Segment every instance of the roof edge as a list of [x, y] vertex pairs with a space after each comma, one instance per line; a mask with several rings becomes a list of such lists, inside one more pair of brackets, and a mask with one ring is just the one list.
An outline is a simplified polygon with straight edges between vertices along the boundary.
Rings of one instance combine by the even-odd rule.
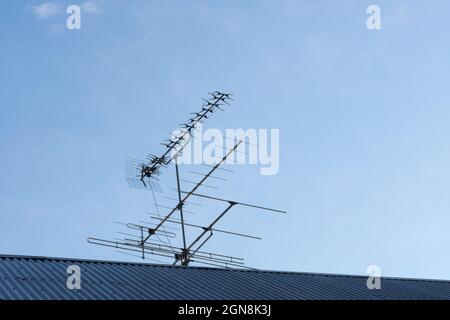
[[[72, 262], [97, 263], [102, 264], [114, 264], [137, 265], [182, 269], [187, 268], [191, 269], [218, 270], [232, 272], [245, 272], [268, 273], [297, 274], [301, 274], [315, 276], [344, 277], [363, 278], [367, 278], [367, 275], [338, 274], [328, 273], [307, 272], [291, 271], [271, 270], [257, 269], [245, 269], [231, 268], [227, 269], [198, 266], [177, 266], [165, 264], [158, 264], [143, 262], [117, 261], [109, 260], [92, 259], [72, 258], [55, 257], [45, 256], [22, 255], [8, 254], [0, 254], [0, 259], [10, 258], [11, 259], [51, 260], [54, 260]], [[381, 276], [381, 279], [397, 280], [404, 281], [420, 281], [435, 282], [450, 283], [450, 280], [438, 279], [432, 279], [414, 278]]]

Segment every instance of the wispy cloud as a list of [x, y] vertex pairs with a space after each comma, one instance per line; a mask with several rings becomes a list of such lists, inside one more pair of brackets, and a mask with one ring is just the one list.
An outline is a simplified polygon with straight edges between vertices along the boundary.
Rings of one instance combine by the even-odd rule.
[[49, 2], [47, 2], [39, 5], [32, 6], [31, 9], [33, 13], [37, 18], [41, 19], [45, 19], [60, 13], [62, 12], [62, 7], [58, 4], [53, 3]]
[[90, 13], [101, 13], [101, 8], [98, 2], [92, 1], [85, 1], [81, 6], [83, 12]]
[[[51, 2], [47, 2], [37, 5], [31, 6], [31, 10], [34, 16], [40, 19], [44, 19], [49, 18], [62, 13], [65, 11], [62, 5], [57, 3]], [[102, 12], [102, 5], [103, 1], [97, 1], [92, 0], [83, 2], [80, 6], [83, 13], [98, 14]]]

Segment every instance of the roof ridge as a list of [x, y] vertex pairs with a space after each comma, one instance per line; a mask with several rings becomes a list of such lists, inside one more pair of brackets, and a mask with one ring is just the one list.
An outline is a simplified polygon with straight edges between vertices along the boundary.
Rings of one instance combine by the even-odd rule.
[[[18, 255], [8, 254], [0, 254], [0, 259], [9, 259], [36, 260], [63, 261], [102, 264], [112, 264], [133, 265], [137, 265], [149, 267], [157, 267], [179, 269], [191, 269], [214, 270], [233, 272], [251, 272], [260, 273], [283, 274], [298, 274], [314, 276], [322, 276], [342, 278], [342, 277], [349, 278], [367, 278], [367, 275], [338, 274], [328, 273], [309, 272], [291, 271], [270, 270], [252, 269], [243, 269], [231, 268], [227, 269], [198, 266], [177, 266], [165, 264], [158, 264], [143, 262], [117, 261], [93, 259], [77, 258], [52, 257], [46, 256]], [[405, 281], [435, 282], [450, 283], [450, 280], [438, 279], [408, 278], [398, 277], [381, 276], [382, 279]]]

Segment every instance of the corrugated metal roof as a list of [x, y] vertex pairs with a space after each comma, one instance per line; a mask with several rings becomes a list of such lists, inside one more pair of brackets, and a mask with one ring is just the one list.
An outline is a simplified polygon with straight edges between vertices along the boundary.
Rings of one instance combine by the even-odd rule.
[[[85, 260], [39, 257], [13, 256], [0, 255], [0, 299], [53, 299], [57, 300], [78, 299], [130, 299], [209, 300], [213, 299], [228, 300], [254, 299], [258, 300], [275, 299], [440, 299], [450, 299], [450, 281], [391, 278], [381, 278], [381, 290], [369, 290], [366, 286], [366, 276], [358, 276], [270, 271], [238, 270], [196, 267], [184, 267], [138, 263]], [[78, 265], [81, 270], [81, 290], [69, 290], [66, 285], [67, 275], [66, 270], [69, 265]]]

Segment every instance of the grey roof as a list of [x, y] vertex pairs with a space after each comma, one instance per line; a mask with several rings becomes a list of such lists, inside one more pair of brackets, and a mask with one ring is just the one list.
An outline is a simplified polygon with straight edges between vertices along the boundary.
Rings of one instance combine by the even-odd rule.
[[[382, 278], [380, 290], [367, 290], [365, 276], [359, 276], [271, 271], [262, 271], [192, 267], [184, 267], [138, 263], [36, 257], [0, 255], [0, 299], [13, 299], [17, 300], [28, 299], [136, 299], [201, 300], [218, 299], [229, 300], [252, 299], [392, 299], [450, 299], [450, 281], [394, 278]], [[67, 275], [66, 270], [68, 266], [75, 264], [81, 268], [81, 290], [69, 290], [66, 285]]]

